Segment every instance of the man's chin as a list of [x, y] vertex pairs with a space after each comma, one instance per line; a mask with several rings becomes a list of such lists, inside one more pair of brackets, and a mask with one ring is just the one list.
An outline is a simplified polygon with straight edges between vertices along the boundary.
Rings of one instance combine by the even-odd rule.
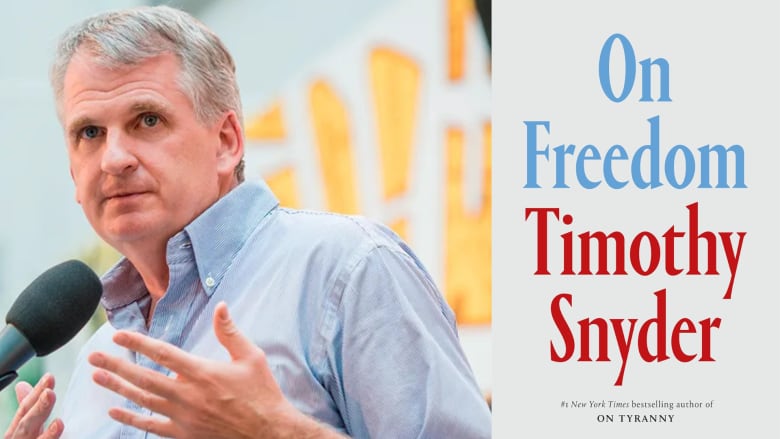
[[160, 234], [159, 229], [160, 225], [159, 221], [141, 221], [137, 219], [123, 218], [114, 221], [104, 228], [103, 239], [115, 248], [120, 248], [126, 245], [143, 240], [153, 239], [156, 234]]

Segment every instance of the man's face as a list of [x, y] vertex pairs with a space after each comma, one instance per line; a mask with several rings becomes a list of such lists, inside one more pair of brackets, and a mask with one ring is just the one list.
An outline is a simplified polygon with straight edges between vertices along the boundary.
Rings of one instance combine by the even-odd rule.
[[189, 99], [177, 84], [180, 68], [178, 58], [168, 53], [148, 59], [137, 65], [108, 69], [91, 62], [88, 53], [77, 52], [70, 63], [65, 76], [62, 105], [62, 117], [67, 141], [71, 172], [76, 188], [76, 196], [93, 228], [107, 242], [121, 251], [131, 246], [159, 245], [179, 231], [227, 191], [232, 183], [232, 168], [238, 160], [225, 155], [225, 127], [236, 121], [223, 118], [209, 126], [198, 119]]

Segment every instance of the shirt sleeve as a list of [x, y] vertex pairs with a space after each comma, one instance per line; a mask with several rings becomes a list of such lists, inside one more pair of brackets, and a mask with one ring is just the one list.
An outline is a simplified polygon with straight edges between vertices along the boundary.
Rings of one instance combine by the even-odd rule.
[[460, 345], [453, 314], [429, 275], [411, 251], [404, 246], [395, 247], [377, 246], [367, 253], [345, 278], [340, 303], [336, 310], [328, 360], [332, 376], [331, 393], [350, 434], [358, 438], [487, 438], [491, 436], [491, 415]]

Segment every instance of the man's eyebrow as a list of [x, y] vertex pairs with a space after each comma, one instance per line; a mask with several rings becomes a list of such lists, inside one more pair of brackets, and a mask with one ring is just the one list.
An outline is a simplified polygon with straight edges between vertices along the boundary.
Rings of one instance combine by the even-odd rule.
[[170, 106], [154, 101], [143, 100], [132, 103], [129, 109], [131, 113], [140, 113], [149, 112], [162, 113], [166, 113], [170, 112]]
[[81, 116], [68, 123], [66, 131], [71, 137], [76, 135], [82, 128], [90, 125], [94, 125], [96, 123], [94, 119], [88, 116]]

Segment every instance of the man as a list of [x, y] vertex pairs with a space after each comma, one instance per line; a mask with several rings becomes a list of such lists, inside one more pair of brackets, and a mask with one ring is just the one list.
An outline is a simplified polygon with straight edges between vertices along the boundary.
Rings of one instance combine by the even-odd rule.
[[489, 438], [491, 418], [460, 347], [452, 313], [415, 255], [390, 230], [362, 218], [283, 209], [264, 183], [243, 182], [243, 140], [240, 103], [231, 56], [213, 33], [184, 12], [160, 5], [94, 16], [67, 31], [61, 40], [51, 74], [59, 117], [64, 129], [77, 200], [95, 231], [125, 257], [104, 276], [103, 305], [109, 320], [85, 345], [65, 397], [63, 417], [45, 424], [55, 400], [53, 377], [47, 375], [33, 388], [26, 384], [16, 386], [20, 405], [5, 438], [261, 438], [286, 437]]

